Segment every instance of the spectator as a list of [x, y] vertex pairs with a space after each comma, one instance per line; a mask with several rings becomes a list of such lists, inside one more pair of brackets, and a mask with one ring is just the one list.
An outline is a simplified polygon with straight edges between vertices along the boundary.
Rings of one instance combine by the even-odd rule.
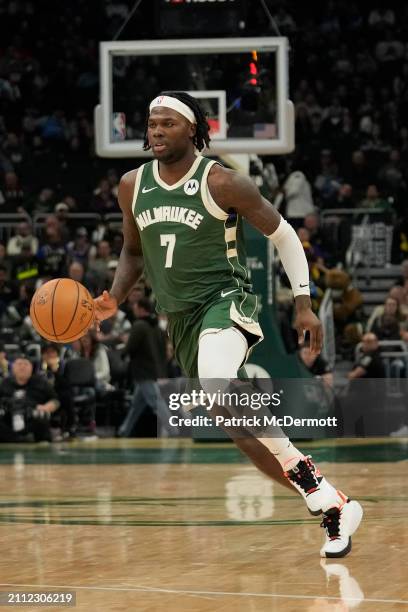
[[376, 185], [368, 185], [366, 193], [366, 197], [361, 201], [359, 205], [360, 207], [385, 211], [392, 210], [389, 202], [381, 198], [378, 189]]
[[69, 265], [68, 272], [68, 277], [82, 284], [87, 287], [91, 294], [95, 294], [96, 286], [95, 280], [91, 275], [86, 273], [84, 266], [81, 262], [75, 260]]
[[353, 152], [351, 160], [351, 164], [346, 176], [346, 182], [352, 185], [353, 191], [357, 199], [362, 199], [369, 185], [374, 183], [374, 172], [368, 163], [366, 156], [361, 149]]
[[69, 243], [67, 246], [67, 255], [70, 262], [76, 261], [82, 264], [86, 269], [89, 259], [90, 255], [94, 250], [94, 248], [89, 241], [88, 236], [88, 230], [84, 227], [80, 227], [76, 229], [74, 241]]
[[385, 369], [381, 357], [378, 338], [374, 333], [369, 332], [369, 333], [364, 334], [361, 344], [361, 356], [357, 358], [351, 370], [348, 374], [348, 379], [367, 378], [385, 378]]
[[22, 251], [23, 247], [28, 247], [32, 254], [36, 254], [38, 250], [39, 243], [38, 239], [33, 234], [31, 225], [25, 221], [20, 223], [17, 227], [16, 235], [10, 238], [7, 244], [7, 255], [12, 256], [20, 255]]
[[110, 380], [111, 379], [109, 361], [106, 347], [100, 343], [96, 336], [94, 331], [90, 330], [87, 334], [83, 336], [79, 339], [80, 349], [80, 356], [90, 360], [94, 366], [97, 392], [103, 393], [111, 389]]
[[60, 202], [55, 205], [54, 209], [54, 213], [59, 223], [59, 225], [61, 236], [64, 242], [69, 242], [71, 235], [71, 231], [68, 225], [68, 216], [70, 209], [68, 205], [64, 202]]
[[0, 266], [0, 317], [3, 313], [12, 300], [16, 298], [16, 291], [15, 287], [11, 282], [7, 280], [7, 270], [5, 266]]
[[372, 332], [377, 336], [380, 341], [385, 340], [400, 340], [401, 335], [400, 330], [400, 324], [397, 317], [391, 314], [384, 314], [381, 318], [376, 320], [373, 325]]
[[9, 361], [8, 361], [4, 345], [4, 343], [0, 341], [0, 384], [3, 379], [8, 377], [9, 373]]
[[7, 255], [6, 250], [6, 246], [2, 243], [0, 241], [0, 268], [4, 268], [6, 271], [6, 279], [9, 280], [10, 278], [11, 263], [10, 259]]
[[0, 196], [0, 213], [24, 213], [23, 203], [24, 199], [24, 193], [20, 185], [19, 178], [16, 173], [11, 171], [4, 174], [4, 179], [3, 202]]
[[130, 356], [130, 377], [134, 385], [133, 395], [130, 409], [118, 431], [119, 437], [130, 437], [137, 422], [146, 408], [152, 409], [159, 417], [164, 427], [168, 426], [169, 410], [161, 396], [157, 380], [161, 378], [166, 378], [167, 372], [166, 346], [164, 336], [157, 324], [157, 319], [153, 312], [152, 305], [146, 298], [142, 298], [134, 306], [135, 314], [137, 318], [132, 327], [125, 351]]
[[97, 213], [101, 214], [105, 214], [115, 212], [119, 212], [119, 209], [116, 198], [113, 193], [111, 186], [108, 179], [102, 179], [99, 183], [98, 188], [94, 190], [94, 195], [91, 204], [91, 209]]
[[399, 300], [395, 297], [389, 295], [386, 299], [383, 306], [380, 306], [373, 310], [373, 312], [367, 324], [366, 329], [367, 332], [372, 331], [381, 339], [385, 339], [387, 338], [382, 338], [378, 335], [377, 331], [383, 327], [384, 323], [384, 317], [387, 317], [386, 321], [390, 324], [391, 320], [389, 317], [395, 318], [397, 326], [407, 318], [408, 310], [404, 316]]
[[306, 344], [299, 349], [299, 357], [301, 361], [310, 373], [315, 377], [322, 378], [326, 385], [332, 388], [333, 384], [333, 374], [327, 363], [321, 355], [317, 355], [311, 352], [309, 346]]
[[100, 240], [97, 245], [95, 257], [90, 260], [88, 270], [95, 275], [99, 286], [102, 290], [107, 288], [108, 266], [110, 263], [116, 259], [112, 256], [110, 244], [107, 240]]
[[13, 257], [12, 268], [12, 277], [18, 282], [23, 282], [29, 279], [36, 279], [39, 275], [39, 263], [38, 258], [35, 252], [33, 253], [29, 244], [27, 244], [22, 246], [21, 254]]
[[53, 209], [54, 205], [54, 199], [55, 197], [54, 192], [51, 188], [48, 187], [41, 189], [41, 190], [37, 198], [33, 202], [31, 207], [31, 211], [33, 214], [38, 213], [51, 213]]
[[0, 399], [4, 414], [0, 424], [0, 440], [6, 442], [26, 440], [32, 435], [35, 441], [51, 441], [50, 415], [58, 409], [59, 405], [55, 392], [46, 380], [41, 376], [33, 373], [33, 365], [24, 355], [20, 355], [12, 362], [12, 375], [4, 379], [0, 386]]
[[66, 276], [66, 247], [62, 237], [61, 230], [58, 220], [53, 214], [46, 218], [45, 231], [45, 238], [44, 242], [39, 249], [38, 254], [40, 270], [40, 276], [48, 278], [58, 278]]
[[53, 416], [52, 422], [59, 427], [61, 431], [58, 438], [54, 437], [54, 441], [74, 435], [75, 429], [75, 415], [74, 406], [71, 388], [64, 376], [63, 369], [63, 364], [60, 358], [59, 347], [51, 343], [43, 345], [41, 352], [41, 367], [40, 371], [54, 390], [60, 403], [59, 409]]
[[311, 188], [309, 183], [303, 173], [299, 171], [295, 171], [288, 176], [283, 186], [286, 202], [286, 216], [290, 219], [303, 219], [308, 214], [314, 211]]

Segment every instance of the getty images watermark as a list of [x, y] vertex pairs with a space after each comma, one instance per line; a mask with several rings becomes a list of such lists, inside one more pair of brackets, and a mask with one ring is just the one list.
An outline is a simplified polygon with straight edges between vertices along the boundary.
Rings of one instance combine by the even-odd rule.
[[[209, 393], [201, 389], [180, 393], [171, 393], [168, 397], [168, 408], [172, 411], [182, 411], [182, 414], [176, 414], [169, 416], [169, 426], [177, 428], [184, 427], [198, 427], [211, 428], [220, 426], [224, 428], [242, 428], [251, 430], [255, 428], [264, 436], [268, 435], [269, 428], [292, 427], [328, 427], [337, 428], [338, 420], [336, 416], [314, 417], [297, 417], [285, 414], [276, 415], [271, 412], [274, 408], [281, 408], [283, 391], [270, 393], [262, 392], [221, 392]], [[194, 415], [185, 414], [198, 406], [214, 412], [211, 417], [204, 414]], [[224, 413], [217, 415], [217, 408], [222, 408]]]

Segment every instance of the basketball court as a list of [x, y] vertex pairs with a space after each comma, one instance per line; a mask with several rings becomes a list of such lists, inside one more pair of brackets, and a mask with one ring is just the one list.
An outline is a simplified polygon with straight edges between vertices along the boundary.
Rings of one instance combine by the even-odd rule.
[[[297, 444], [305, 454], [311, 454], [329, 480], [361, 502], [366, 515], [353, 541], [353, 552], [344, 559], [320, 559], [319, 552], [325, 533], [319, 527], [320, 518], [309, 515], [301, 498], [261, 475], [231, 443], [200, 443], [188, 439], [122, 440], [105, 438], [91, 442], [73, 442], [48, 445], [8, 445], [1, 448], [0, 521], [2, 544], [0, 592], [75, 592], [77, 611], [213, 612], [384, 611], [408, 609], [408, 566], [406, 548], [408, 541], [407, 440], [385, 438], [306, 441]], [[285, 38], [226, 39], [101, 42], [101, 100], [95, 111], [96, 153], [111, 158], [142, 157], [144, 114], [147, 102], [162, 89], [182, 89], [200, 98], [209, 116], [213, 139], [211, 151], [234, 168], [248, 173], [251, 153], [265, 155], [290, 153], [294, 147], [294, 110], [288, 96], [288, 46]], [[271, 244], [260, 237], [249, 236], [249, 263], [256, 292], [262, 296], [261, 322], [266, 337], [252, 361], [267, 376], [296, 377], [295, 359], [285, 353], [269, 308], [274, 303]], [[144, 91], [132, 86], [140, 79], [147, 85]], [[193, 76], [186, 68], [186, 57], [194, 68]], [[26, 610], [40, 610], [40, 606], [25, 605]]]
[[[324, 536], [318, 519], [310, 516], [299, 498], [259, 474], [232, 444], [210, 444], [170, 441], [104, 440], [88, 443], [59, 444], [52, 447], [10, 446], [1, 453], [3, 479], [0, 486], [0, 517], [3, 548], [0, 591], [75, 591], [77, 610], [133, 610], [152, 612], [165, 609], [172, 612], [288, 611], [401, 610], [407, 607], [408, 564], [406, 557], [408, 496], [405, 491], [407, 442], [386, 439], [330, 441], [301, 444], [302, 450], [311, 452], [328, 477], [357, 497], [364, 507], [365, 519], [354, 539], [352, 553], [345, 559], [319, 559], [319, 550]], [[41, 608], [24, 606], [33, 611]]]

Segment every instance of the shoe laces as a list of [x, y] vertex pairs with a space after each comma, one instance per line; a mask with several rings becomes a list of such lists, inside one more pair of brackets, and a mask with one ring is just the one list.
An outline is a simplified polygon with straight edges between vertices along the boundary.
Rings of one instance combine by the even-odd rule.
[[317, 490], [320, 482], [317, 480], [316, 469], [309, 456], [308, 456], [302, 460], [291, 470], [287, 472], [287, 477], [295, 484], [301, 487], [306, 494], [309, 494]]
[[323, 529], [324, 527], [327, 535], [330, 540], [340, 539], [340, 520], [341, 510], [337, 509], [333, 509], [327, 513], [323, 514], [323, 519], [320, 525]]

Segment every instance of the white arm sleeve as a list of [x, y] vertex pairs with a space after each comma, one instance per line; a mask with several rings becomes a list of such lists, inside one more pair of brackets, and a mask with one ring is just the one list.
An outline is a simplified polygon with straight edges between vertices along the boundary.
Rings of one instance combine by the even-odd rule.
[[278, 251], [281, 261], [289, 280], [295, 297], [299, 295], [310, 295], [308, 262], [301, 242], [292, 226], [281, 216], [280, 224], [277, 229], [270, 235], [266, 237], [272, 241]]

